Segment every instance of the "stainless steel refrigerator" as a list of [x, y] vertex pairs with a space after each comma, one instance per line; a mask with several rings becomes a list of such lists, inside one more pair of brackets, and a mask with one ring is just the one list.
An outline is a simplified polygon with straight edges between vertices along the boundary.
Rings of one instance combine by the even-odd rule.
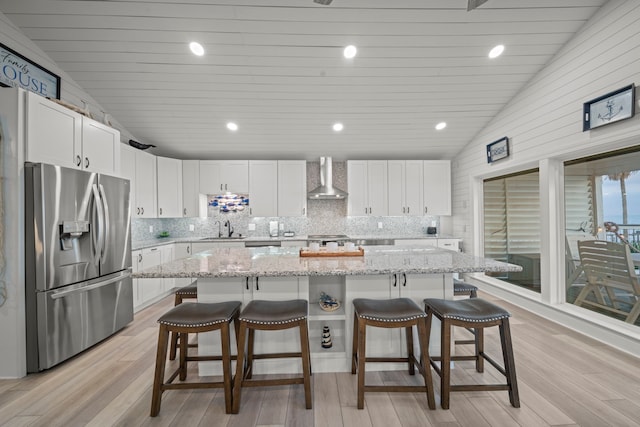
[[35, 372], [50, 368], [108, 337], [133, 320], [133, 297], [131, 273], [131, 237], [129, 211], [130, 182], [125, 179], [40, 163], [26, 163], [25, 168], [25, 199], [26, 225], [25, 236], [27, 359], [27, 372]]

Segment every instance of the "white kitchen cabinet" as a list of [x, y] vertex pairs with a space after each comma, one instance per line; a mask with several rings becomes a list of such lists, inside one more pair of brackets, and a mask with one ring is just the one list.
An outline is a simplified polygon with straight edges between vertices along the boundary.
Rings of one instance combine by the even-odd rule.
[[203, 194], [218, 194], [228, 192], [247, 194], [249, 193], [249, 165], [247, 160], [226, 160], [222, 161], [212, 160], [201, 160], [200, 165], [199, 192]]
[[348, 216], [384, 216], [388, 215], [388, 192], [387, 161], [371, 161], [353, 160], [347, 162], [347, 176], [349, 197], [348, 198]]
[[278, 216], [278, 162], [275, 160], [251, 160], [249, 163], [249, 212], [251, 216], [258, 217], [274, 217]]
[[307, 210], [306, 160], [288, 160], [286, 161], [278, 161], [278, 181], [277, 185], [278, 201], [278, 205], [277, 209], [279, 217], [287, 217], [306, 216]]
[[163, 157], [156, 157], [157, 179], [157, 218], [177, 218], [183, 216], [182, 201], [183, 203], [182, 190], [182, 160]]
[[[189, 242], [181, 242], [173, 244], [173, 260], [177, 260], [190, 257], [192, 253], [192, 244]], [[192, 283], [197, 279], [194, 278], [175, 278], [175, 287], [181, 287], [186, 286]]]
[[422, 239], [395, 239], [395, 246], [412, 245], [418, 245], [435, 247], [457, 251], [460, 251], [460, 246], [461, 240], [457, 238], [426, 238]]
[[419, 160], [388, 160], [388, 215], [393, 216], [422, 216], [423, 199], [423, 161]]
[[136, 188], [136, 178], [135, 174], [136, 170], [135, 151], [136, 149], [127, 145], [122, 144], [120, 152], [121, 154], [120, 167], [120, 177], [130, 180], [130, 218], [135, 218], [136, 206], [135, 194]]
[[[134, 311], [138, 311], [156, 301], [164, 292], [164, 279], [158, 278], [147, 278], [143, 279], [134, 279]], [[133, 268], [134, 272], [140, 271], [161, 264], [162, 260], [161, 250], [157, 247], [153, 247], [132, 252]]]
[[183, 206], [182, 217], [206, 217], [206, 195], [200, 193], [199, 184], [200, 177], [199, 173], [200, 167], [200, 160], [182, 160], [182, 200]]
[[[161, 258], [161, 264], [167, 263], [173, 261], [175, 257], [174, 252], [174, 244], [167, 244], [159, 247]], [[176, 278], [162, 278], [162, 286], [163, 292], [167, 293], [173, 290], [176, 286]]]
[[26, 121], [26, 161], [41, 162], [72, 168], [114, 175], [120, 174], [120, 135], [119, 131], [82, 115], [43, 97], [31, 92], [25, 92], [27, 110]]
[[446, 160], [423, 161], [423, 175], [424, 179], [423, 202], [423, 215], [451, 215], [451, 199], [452, 195], [451, 180], [451, 168], [450, 161]]
[[137, 149], [135, 149], [135, 206], [133, 210], [135, 215], [134, 218], [153, 218], [157, 217], [157, 192], [156, 163], [155, 156]]

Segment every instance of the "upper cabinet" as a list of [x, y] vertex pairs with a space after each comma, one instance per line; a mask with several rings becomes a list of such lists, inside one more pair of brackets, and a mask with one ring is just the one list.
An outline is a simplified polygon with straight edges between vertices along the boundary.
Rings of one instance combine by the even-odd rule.
[[423, 161], [419, 160], [388, 160], [388, 215], [393, 216], [423, 216]]
[[423, 215], [451, 215], [451, 168], [450, 161], [446, 160], [436, 160], [430, 161], [423, 161], [424, 188], [423, 195]]
[[120, 175], [120, 135], [119, 131], [73, 111], [65, 107], [31, 92], [25, 92], [27, 109], [26, 126], [26, 161], [41, 162], [90, 171], [115, 175]]
[[347, 161], [348, 203], [348, 216], [365, 216], [369, 215], [378, 216], [384, 216], [388, 215], [388, 192], [387, 161], [383, 160], [364, 161], [362, 160], [353, 160]]
[[250, 197], [249, 209], [250, 215], [258, 217], [271, 217], [278, 216], [278, 162], [275, 160], [251, 160], [249, 163], [249, 199]]
[[163, 157], [156, 157], [157, 167], [157, 189], [158, 193], [157, 200], [157, 216], [160, 218], [174, 218], [183, 216], [183, 196], [182, 192], [183, 166], [181, 160]]
[[[200, 169], [200, 160], [182, 160], [182, 200], [183, 204], [182, 217], [206, 217], [206, 196], [200, 194], [199, 186], [200, 187], [199, 181], [200, 177], [199, 173]], [[200, 212], [202, 208], [204, 212]]]
[[121, 176], [130, 179], [131, 183], [131, 218], [153, 218], [157, 217], [157, 192], [156, 169], [156, 159], [154, 155], [150, 154], [123, 144], [121, 150], [121, 157], [122, 169]]
[[302, 160], [289, 160], [285, 161], [278, 161], [278, 197], [277, 201], [278, 209], [278, 216], [283, 217], [305, 216], [307, 206], [306, 165], [306, 161]]
[[240, 193], [249, 194], [249, 162], [246, 160], [227, 160], [223, 161], [211, 160], [202, 160], [200, 163], [200, 180], [199, 192], [203, 194], [218, 194], [226, 192]]

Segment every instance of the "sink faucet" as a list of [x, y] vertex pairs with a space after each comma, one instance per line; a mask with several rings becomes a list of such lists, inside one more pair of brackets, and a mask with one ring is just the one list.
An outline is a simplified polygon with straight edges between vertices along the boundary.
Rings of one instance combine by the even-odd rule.
[[216, 222], [218, 225], [218, 238], [221, 238], [222, 236], [221, 226], [221, 222], [217, 220], [213, 223], [215, 224]]
[[233, 227], [231, 225], [229, 220], [227, 220], [226, 222], [225, 220], [224, 226], [228, 228], [228, 236], [226, 237], [232, 237], [232, 235], [234, 231]]

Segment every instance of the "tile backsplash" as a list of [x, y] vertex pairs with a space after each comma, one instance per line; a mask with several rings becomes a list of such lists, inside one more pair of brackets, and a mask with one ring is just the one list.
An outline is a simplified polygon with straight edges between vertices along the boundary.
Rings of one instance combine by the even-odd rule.
[[[345, 234], [353, 236], [390, 236], [402, 236], [426, 234], [426, 228], [434, 222], [439, 227], [439, 216], [401, 217], [381, 216], [347, 217], [347, 200], [307, 200], [307, 217], [251, 217], [246, 209], [241, 212], [220, 213], [218, 209], [209, 208], [208, 218], [184, 218], [138, 219], [132, 220], [132, 239], [137, 242], [156, 237], [160, 232], [167, 231], [171, 237], [198, 237], [217, 236], [219, 228], [224, 234], [227, 230], [223, 226], [224, 222], [229, 220], [234, 230], [234, 235], [241, 234], [246, 236], [265, 237], [269, 236], [269, 221], [278, 221], [281, 225], [281, 231], [293, 231], [296, 235], [319, 234]], [[336, 187], [348, 191], [346, 180], [346, 162], [333, 162], [333, 182]], [[310, 161], [307, 165], [307, 189], [311, 190], [319, 186], [319, 163]], [[255, 224], [255, 230], [249, 230], [249, 224]], [[382, 228], [377, 227], [382, 223]], [[189, 230], [192, 225], [193, 231]]]

